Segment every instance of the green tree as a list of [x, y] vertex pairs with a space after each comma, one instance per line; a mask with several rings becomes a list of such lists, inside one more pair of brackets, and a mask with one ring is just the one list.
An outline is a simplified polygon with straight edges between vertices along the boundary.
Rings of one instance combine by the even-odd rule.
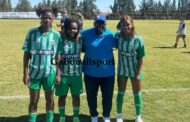
[[147, 3], [148, 11], [147, 9], [147, 14], [151, 19], [156, 17], [157, 15], [157, 13], [156, 4], [154, 0], [148, 0]]
[[180, 14], [184, 15], [185, 14], [187, 13], [188, 9], [188, 5], [189, 1], [187, 0], [179, 0], [180, 2], [179, 10]]
[[10, 0], [1, 0], [0, 3], [0, 11], [5, 12], [12, 11], [12, 5]]
[[147, 0], [142, 0], [139, 7], [140, 7], [140, 10], [139, 11], [141, 15], [141, 17], [146, 19], [148, 11], [148, 4]]
[[81, 12], [84, 16], [85, 18], [90, 19], [94, 18], [98, 13], [99, 15], [99, 10], [95, 4], [96, 0], [83, 0], [79, 5], [79, 9], [83, 12]]
[[64, 1], [65, 5], [64, 5], [66, 10], [67, 10], [69, 14], [75, 13], [75, 12], [77, 8], [77, 4], [78, 4], [77, 0], [66, 0]]
[[170, 0], [165, 0], [163, 4], [163, 13], [164, 19], [170, 18], [169, 17], [169, 16], [171, 8], [171, 4]]
[[163, 8], [162, 10], [163, 6], [160, 0], [156, 3], [156, 8], [157, 14], [158, 16], [156, 17], [160, 19], [163, 18]]
[[31, 11], [31, 5], [29, 0], [19, 0], [19, 1], [16, 6], [15, 9], [15, 11], [23, 12], [27, 12]]
[[51, 8], [51, 0], [47, 0], [46, 8]]

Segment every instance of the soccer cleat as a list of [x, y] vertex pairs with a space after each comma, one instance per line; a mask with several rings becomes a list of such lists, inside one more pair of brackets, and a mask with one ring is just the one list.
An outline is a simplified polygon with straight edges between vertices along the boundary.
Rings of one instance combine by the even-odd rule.
[[73, 122], [80, 122], [79, 118], [78, 117], [74, 117], [73, 120]]
[[60, 118], [59, 122], [65, 122], [65, 117], [60, 117]]
[[109, 117], [103, 117], [104, 122], [111, 122]]
[[142, 118], [141, 117], [137, 117], [135, 121], [136, 122], [143, 122]]
[[91, 117], [91, 122], [98, 122], [98, 117], [97, 116], [95, 117]]

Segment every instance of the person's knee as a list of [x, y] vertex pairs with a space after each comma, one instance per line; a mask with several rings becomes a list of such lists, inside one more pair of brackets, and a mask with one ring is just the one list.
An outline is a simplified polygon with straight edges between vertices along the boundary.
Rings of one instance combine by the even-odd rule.
[[48, 96], [47, 94], [46, 98], [46, 102], [49, 103], [53, 103], [54, 101], [54, 99], [52, 95]]
[[118, 91], [121, 92], [125, 92], [126, 91], [126, 87], [118, 87]]
[[57, 101], [65, 101], [66, 100], [66, 96], [59, 96], [59, 100]]
[[30, 99], [30, 105], [37, 105], [37, 104], [39, 100], [39, 96], [34, 96], [34, 97]]
[[135, 93], [141, 91], [141, 81], [134, 81], [133, 86], [133, 93]]
[[75, 100], [80, 100], [80, 96], [78, 95], [72, 95], [72, 99]]

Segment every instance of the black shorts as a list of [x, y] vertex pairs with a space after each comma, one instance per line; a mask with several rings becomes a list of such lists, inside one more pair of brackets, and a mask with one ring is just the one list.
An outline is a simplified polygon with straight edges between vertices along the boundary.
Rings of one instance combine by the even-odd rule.
[[186, 38], [186, 35], [178, 35], [178, 37], [185, 38]]

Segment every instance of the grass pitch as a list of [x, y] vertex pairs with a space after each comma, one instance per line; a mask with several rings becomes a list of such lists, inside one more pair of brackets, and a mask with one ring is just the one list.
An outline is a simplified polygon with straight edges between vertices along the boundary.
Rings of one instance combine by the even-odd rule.
[[[144, 78], [143, 85], [143, 112], [142, 116], [145, 122], [190, 122], [190, 73], [189, 75], [190, 67], [189, 60], [190, 62], [190, 37], [187, 35], [187, 48], [180, 48], [184, 45], [181, 39], [179, 42], [179, 48], [175, 49], [170, 47], [175, 43], [176, 30], [178, 26], [178, 21], [172, 20], [135, 20], [135, 25], [137, 33], [143, 37], [146, 50], [146, 55], [143, 67]], [[22, 68], [23, 52], [21, 49], [26, 34], [28, 29], [39, 26], [40, 20], [21, 20], [7, 19], [5, 20], [0, 20], [0, 86], [0, 122], [27, 122], [27, 109], [29, 101], [27, 87], [22, 82]], [[128, 82], [127, 91], [124, 99], [123, 112], [126, 122], [134, 122], [135, 113], [134, 108], [133, 96], [130, 82]], [[81, 105], [80, 114], [81, 122], [86, 122], [90, 121], [89, 112], [85, 94], [81, 96]], [[43, 96], [43, 91], [41, 91], [41, 98], [39, 102], [38, 109], [39, 116], [38, 117], [38, 122], [44, 122], [45, 104], [45, 100]], [[68, 122], [72, 121], [72, 114], [71, 97], [67, 96], [66, 114], [68, 117]], [[113, 104], [111, 115], [112, 120], [115, 121], [116, 115], [116, 101], [117, 85], [115, 84]], [[107, 27], [112, 31], [116, 32], [116, 26], [118, 21], [107, 21]], [[93, 21], [85, 20], [84, 23], [84, 28], [88, 28], [93, 26]], [[99, 95], [98, 102], [98, 109], [100, 116], [102, 112], [101, 99], [101, 95]], [[58, 120], [57, 97], [55, 97], [55, 121]], [[187, 34], [190, 33], [190, 22], [186, 20]], [[117, 63], [117, 52], [115, 49], [115, 58]], [[59, 22], [58, 20], [54, 20], [54, 24]], [[56, 31], [60, 29], [55, 27]]]

